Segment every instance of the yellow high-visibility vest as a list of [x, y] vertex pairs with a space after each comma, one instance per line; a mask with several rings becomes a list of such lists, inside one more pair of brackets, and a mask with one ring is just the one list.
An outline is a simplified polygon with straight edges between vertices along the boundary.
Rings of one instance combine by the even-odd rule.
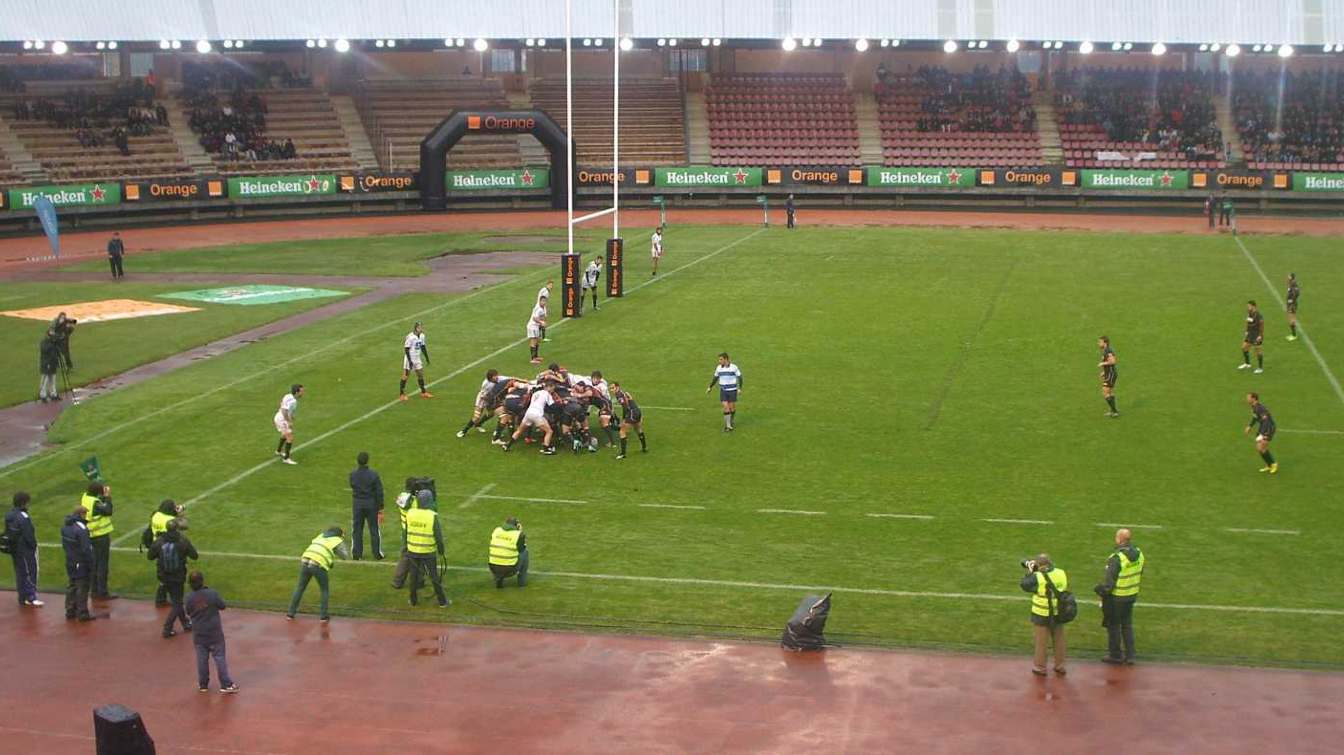
[[150, 525], [152, 536], [156, 538], [167, 531], [168, 523], [174, 519], [174, 515], [156, 511], [151, 517]]
[[492, 565], [513, 566], [517, 564], [519, 560], [518, 542], [522, 533], [519, 529], [508, 530], [501, 526], [494, 529], [491, 538], [488, 563]]
[[417, 509], [406, 512], [407, 522], [407, 550], [413, 554], [429, 554], [436, 552], [436, 543], [434, 535], [434, 527], [436, 512], [430, 509]]
[[332, 567], [335, 556], [335, 549], [342, 543], [342, 538], [338, 536], [328, 536], [324, 534], [318, 534], [312, 541], [301, 557], [317, 564], [324, 570], [328, 570]]
[[91, 538], [109, 535], [113, 532], [114, 528], [111, 516], [99, 515], [95, 513], [95, 505], [101, 501], [98, 496], [91, 495], [86, 492], [81, 496], [81, 505], [87, 510], [86, 521], [87, 530]]
[[1135, 596], [1139, 593], [1141, 579], [1145, 564], [1145, 557], [1140, 549], [1137, 560], [1131, 561], [1123, 550], [1115, 552], [1119, 559], [1120, 568], [1112, 595], [1116, 597], [1128, 597]]
[[[1051, 605], [1058, 606], [1058, 593], [1068, 590], [1067, 575], [1063, 569], [1056, 567], [1047, 573], [1036, 572], [1037, 590], [1032, 596], [1032, 613], [1039, 616], [1047, 617], [1052, 616]], [[1045, 582], [1049, 578], [1053, 586], [1055, 595], [1048, 597]]]

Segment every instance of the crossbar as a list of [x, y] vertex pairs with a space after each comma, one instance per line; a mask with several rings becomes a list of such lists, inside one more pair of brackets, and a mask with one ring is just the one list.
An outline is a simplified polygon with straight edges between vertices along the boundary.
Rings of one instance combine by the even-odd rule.
[[579, 217], [572, 218], [570, 221], [571, 227], [576, 224], [617, 212], [618, 208], [614, 206], [602, 210], [593, 212]]

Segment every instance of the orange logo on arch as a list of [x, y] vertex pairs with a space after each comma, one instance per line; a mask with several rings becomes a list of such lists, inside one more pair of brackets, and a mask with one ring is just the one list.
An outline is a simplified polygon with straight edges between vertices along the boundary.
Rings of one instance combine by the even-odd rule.
[[473, 130], [479, 130], [481, 127], [481, 117], [478, 115], [468, 115], [468, 129]]

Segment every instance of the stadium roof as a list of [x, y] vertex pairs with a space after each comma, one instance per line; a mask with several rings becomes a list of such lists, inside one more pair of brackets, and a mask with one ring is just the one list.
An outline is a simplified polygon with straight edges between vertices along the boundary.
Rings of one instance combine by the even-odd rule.
[[[1138, 43], [1258, 43], [1316, 45], [1344, 42], [1344, 0], [1041, 0], [706, 0], [619, 0], [623, 36], [651, 38], [781, 39], [791, 37], [835, 39], [894, 38], [913, 40], [1123, 40]], [[4, 0], [5, 12], [0, 15], [0, 41], [45, 40], [85, 41], [102, 40], [138, 41], [177, 40], [420, 39], [455, 37], [495, 39], [562, 38], [565, 26], [563, 0], [247, 0], [135, 0], [117, 4], [100, 0]], [[576, 37], [610, 37], [614, 20], [612, 0], [573, 0], [573, 32]]]

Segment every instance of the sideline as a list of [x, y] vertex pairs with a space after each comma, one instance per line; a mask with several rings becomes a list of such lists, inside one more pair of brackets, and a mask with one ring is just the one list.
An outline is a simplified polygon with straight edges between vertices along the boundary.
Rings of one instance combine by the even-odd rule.
[[[1302, 339], [1324, 373], [1340, 402], [1344, 404], [1344, 389], [1316, 347], [1303, 324], [1299, 318], [1297, 328], [1301, 335]], [[1286, 305], [1276, 289], [1266, 275], [1257, 260], [1238, 236], [1233, 236], [1234, 240], [1247, 260], [1264, 283], [1281, 310], [1285, 309]]]
[[[309, 360], [312, 356], [362, 337], [411, 320], [418, 320], [430, 314], [487, 293], [504, 286], [539, 277], [542, 270], [491, 285], [465, 295], [411, 314], [405, 315], [336, 340], [317, 348], [245, 376], [136, 417], [87, 438], [40, 455], [31, 460], [0, 471], [0, 479], [77, 449], [83, 448], [99, 440], [132, 426], [229, 389], [295, 363]], [[336, 318], [329, 318], [309, 324], [316, 325]], [[346, 314], [358, 313], [361, 308]], [[299, 328], [289, 333], [298, 332], [304, 328]]]
[[[719, 255], [765, 232], [766, 228], [760, 228], [715, 250], [668, 271], [661, 278], [652, 278], [628, 289], [625, 293], [630, 294]], [[301, 451], [400, 404], [399, 400], [394, 399], [294, 447], [292, 451]], [[214, 486], [184, 502], [181, 506], [184, 510], [216, 493], [228, 488], [264, 469], [277, 463], [277, 459], [270, 458]], [[524, 337], [515, 340], [427, 384], [427, 387], [433, 387], [454, 378], [507, 351], [517, 347], [528, 340]], [[127, 533], [112, 542], [117, 546], [138, 535], [137, 531]], [[565, 319], [548, 328], [553, 330], [575, 320]], [[477, 295], [493, 289], [482, 289]], [[396, 322], [404, 322], [406, 318], [402, 317]], [[513, 283], [522, 279], [515, 279], [506, 283]]]
[[[952, 592], [913, 591], [888, 589], [710, 579], [681, 577], [665, 577], [561, 571], [543, 571], [531, 570], [530, 575], [587, 580], [773, 590], [818, 593], [830, 592], [891, 597], [951, 599], [955, 600], [1019, 602], [1024, 599], [1021, 594], [1011, 595]], [[1208, 604], [1158, 603], [1143, 601], [1142, 608], [1289, 615], [1344, 617], [1344, 610], [1338, 609], [1283, 607], [1275, 606], [1243, 606]], [[241, 552], [200, 551], [201, 557], [211, 557], [293, 562], [299, 560], [293, 555], [258, 554]], [[344, 565], [383, 568], [395, 566], [395, 561], [347, 560]], [[484, 573], [489, 569], [485, 567], [446, 565], [448, 571]], [[114, 551], [136, 553], [138, 548], [113, 546]], [[41, 548], [61, 549], [59, 544], [41, 543]], [[1091, 601], [1079, 601], [1090, 605]]]

